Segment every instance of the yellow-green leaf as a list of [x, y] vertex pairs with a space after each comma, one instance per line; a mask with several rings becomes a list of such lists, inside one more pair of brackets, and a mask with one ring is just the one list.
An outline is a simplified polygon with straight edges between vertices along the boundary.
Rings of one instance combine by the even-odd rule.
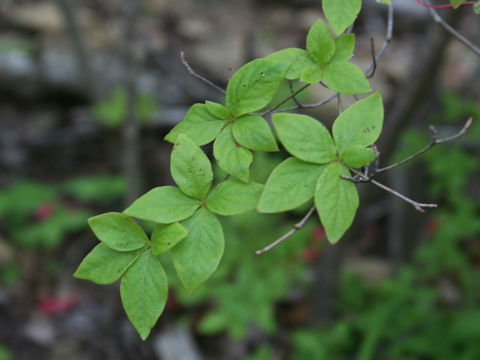
[[126, 215], [114, 212], [110, 212], [89, 218], [88, 221], [90, 227], [100, 241], [101, 241], [111, 248], [118, 251], [132, 251], [144, 247], [149, 241], [143, 229], [132, 219]]
[[142, 248], [132, 251], [124, 252], [117, 251], [112, 249], [103, 243], [99, 243], [83, 260], [76, 271], [74, 275], [76, 278], [89, 280], [98, 284], [110, 284], [118, 280], [121, 276], [141, 254], [144, 249]]
[[282, 62], [270, 61], [266, 59], [256, 59], [244, 65], [233, 75], [228, 84], [226, 92], [226, 107], [233, 112], [235, 116], [240, 116], [247, 113], [259, 110], [269, 104], [275, 95], [285, 75], [288, 65]]
[[213, 174], [211, 164], [208, 158], [196, 143], [184, 134], [180, 134], [177, 138], [175, 145], [171, 154], [171, 160], [170, 164], [171, 174], [181, 191], [187, 195], [197, 199], [203, 199], [209, 190], [213, 180]]
[[165, 140], [170, 142], [175, 143], [179, 134], [182, 133], [194, 140], [199, 145], [203, 145], [212, 141], [226, 124], [224, 120], [212, 115], [205, 104], [194, 104], [189, 110], [182, 121], [178, 124], [165, 136]]
[[232, 133], [234, 138], [238, 143], [247, 148], [252, 150], [267, 151], [277, 151], [279, 150], [274, 136], [269, 125], [264, 118], [258, 115], [244, 115], [244, 116], [237, 118], [232, 126]]
[[167, 278], [163, 268], [157, 258], [149, 251], [144, 251], [143, 253], [127, 271], [122, 278], [120, 286], [120, 293], [123, 306], [129, 319], [138, 332], [142, 339], [145, 340], [161, 314], [165, 306], [167, 298], [168, 290]]
[[369, 146], [377, 140], [381, 132], [383, 123], [384, 112], [381, 94], [376, 93], [368, 97], [359, 101], [349, 107], [340, 114], [335, 121], [332, 128], [333, 137], [337, 148], [338, 154], [342, 155], [346, 148], [356, 145], [363, 146]]
[[351, 181], [341, 178], [341, 175], [350, 176], [349, 172], [344, 166], [339, 163], [333, 163], [326, 168], [318, 180], [315, 192], [315, 205], [321, 221], [325, 229], [328, 240], [332, 243], [336, 243], [344, 234], [351, 225], [355, 216], [359, 203], [358, 193], [356, 187]]
[[342, 160], [345, 164], [355, 168], [360, 168], [364, 166], [369, 163], [373, 162], [375, 159], [375, 151], [371, 148], [367, 148], [357, 145], [349, 147], [343, 152], [342, 156]]
[[326, 86], [332, 90], [344, 94], [358, 94], [370, 92], [371, 90], [368, 80], [362, 70], [357, 66], [347, 61], [336, 61], [327, 65], [323, 73], [323, 79]]
[[306, 48], [309, 55], [315, 62], [318, 65], [325, 65], [331, 60], [334, 55], [335, 51], [335, 45], [333, 37], [330, 31], [325, 23], [319, 18], [313, 25], [310, 29], [307, 36], [306, 43]]
[[200, 201], [186, 195], [176, 187], [172, 186], [161, 186], [153, 189], [148, 192], [132, 203], [123, 213], [140, 219], [152, 221], [159, 223], [171, 223], [185, 219], [192, 215], [200, 205]]
[[323, 164], [335, 159], [336, 155], [335, 145], [329, 132], [320, 122], [310, 116], [298, 114], [280, 113], [282, 114], [274, 114], [273, 119], [274, 124], [281, 142], [289, 153], [304, 161], [319, 164]]
[[255, 209], [263, 189], [263, 185], [254, 182], [244, 183], [233, 179], [229, 179], [218, 184], [209, 195], [207, 198], [207, 208], [213, 212], [220, 215], [227, 216], [235, 215], [247, 212]]
[[244, 182], [249, 182], [249, 169], [254, 157], [251, 152], [235, 142], [232, 133], [231, 126], [224, 128], [214, 143], [213, 151], [214, 149], [214, 156], [219, 166], [228, 173], [234, 177]]
[[262, 213], [275, 213], [290, 210], [298, 207], [308, 201], [313, 197], [317, 181], [326, 166], [322, 165], [308, 163], [292, 157], [282, 162], [272, 171], [265, 185], [264, 190], [260, 198], [257, 209]]
[[175, 246], [172, 249], [173, 262], [178, 275], [182, 283], [189, 294], [192, 294], [202, 283], [206, 281], [217, 268], [223, 255], [224, 247], [224, 237], [221, 225], [215, 215], [202, 207], [191, 217], [182, 223], [189, 232], [188, 236]]
[[335, 31], [338, 36], [345, 31], [349, 26], [353, 24], [360, 11], [362, 3], [362, 0], [323, 0], [322, 3], [324, 13], [329, 23]]
[[179, 223], [175, 223], [171, 224], [159, 224], [155, 227], [151, 237], [152, 243], [152, 253], [155, 255], [159, 255], [169, 250], [188, 235], [188, 231]]

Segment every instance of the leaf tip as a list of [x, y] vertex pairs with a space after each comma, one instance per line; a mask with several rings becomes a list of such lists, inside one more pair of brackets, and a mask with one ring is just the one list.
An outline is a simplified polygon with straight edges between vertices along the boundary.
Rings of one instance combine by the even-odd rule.
[[327, 239], [330, 244], [333, 245], [337, 244], [338, 242], [341, 238], [341, 236], [336, 235], [334, 236], [330, 234], [330, 236], [327, 231]]
[[173, 134], [172, 135], [170, 131], [167, 135], [165, 135], [163, 139], [168, 142], [171, 143], [175, 143], [176, 138]]
[[139, 335], [142, 340], [142, 341], [146, 341], [151, 331], [151, 329], [140, 329], [136, 328], [137, 331]]

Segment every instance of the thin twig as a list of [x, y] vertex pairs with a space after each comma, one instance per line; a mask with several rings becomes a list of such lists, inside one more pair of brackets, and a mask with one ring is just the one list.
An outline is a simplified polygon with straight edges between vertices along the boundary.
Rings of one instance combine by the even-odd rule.
[[307, 108], [313, 108], [320, 107], [336, 98], [337, 96], [337, 92], [329, 97], [317, 103], [309, 104], [304, 104], [300, 107], [298, 106], [292, 106], [287, 108], [276, 110], [275, 113], [286, 112], [299, 109], [300, 108], [306, 109]]
[[364, 72], [366, 74], [372, 71], [373, 67], [377, 64], [380, 58], [382, 57], [390, 43], [392, 39], [393, 33], [393, 18], [394, 12], [393, 1], [388, 5], [387, 24], [386, 37], [383, 44], [381, 48], [370, 64]]
[[219, 91], [223, 94], [227, 93], [226, 92], [223, 88], [215, 84], [211, 81], [199, 74], [194, 71], [184, 57], [184, 53], [182, 50], [180, 53], [180, 59], [182, 63], [186, 68], [189, 72], [190, 74], [204, 82]]
[[[289, 87], [292, 95], [295, 91], [293, 85], [293, 84], [292, 80], [289, 80]], [[292, 99], [297, 105], [298, 106], [303, 107], [303, 105], [296, 97], [295, 95]]]
[[426, 147], [422, 149], [410, 156], [398, 162], [382, 168], [376, 169], [374, 173], [380, 173], [392, 169], [405, 163], [417, 157], [431, 149], [435, 145], [454, 140], [464, 135], [471, 126], [473, 119], [471, 116], [466, 122], [460, 131], [453, 135], [442, 139], [437, 139], [436, 136], [437, 133], [435, 128], [432, 126], [430, 126], [430, 130], [432, 135], [431, 138], [431, 142]]
[[305, 84], [305, 85], [301, 87], [294, 92], [286, 98], [281, 101], [269, 109], [268, 108], [265, 112], [261, 113], [261, 116], [265, 116], [271, 113], [287, 102], [291, 99], [295, 98], [296, 94], [297, 95], [311, 85], [312, 84]]
[[372, 144], [370, 147], [374, 150], [375, 154], [374, 167], [374, 172], [377, 172], [378, 168], [379, 170], [380, 153], [377, 148], [376, 144]]
[[291, 230], [267, 246], [262, 249], [256, 251], [254, 254], [259, 255], [270, 250], [291, 236], [297, 231], [305, 225], [305, 224], [313, 213], [315, 209], [315, 205], [314, 207], [313, 205], [301, 221], [295, 224]]
[[[451, 34], [458, 40], [473, 51], [476, 55], [480, 56], [480, 48], [476, 46], [457, 31], [451, 26], [440, 16], [435, 8], [429, 7], [429, 11], [435, 22], [439, 23], [442, 26]], [[427, 0], [426, 0], [429, 5], [430, 5], [429, 1]]]
[[454, 3], [445, 4], [437, 5], [431, 5], [422, 1], [423, 0], [417, 0], [418, 3], [426, 7], [431, 8], [444, 8], [457, 6], [461, 5], [472, 4], [476, 4], [476, 1], [466, 1]]
[[372, 37], [371, 36], [370, 41], [371, 52], [373, 67], [371, 73], [368, 75], [367, 76], [368, 79], [372, 78], [374, 75], [377, 67], [375, 51], [375, 47], [374, 38]]
[[[431, 203], [430, 204], [426, 203], [420, 203], [411, 199], [400, 193], [374, 180], [370, 179], [360, 172], [350, 167], [349, 168], [352, 172], [376, 186], [396, 196], [410, 204], [418, 211], [424, 213], [426, 208], [435, 208], [439, 205]], [[342, 175], [342, 179], [343, 178], [347, 180], [353, 181], [352, 179]]]

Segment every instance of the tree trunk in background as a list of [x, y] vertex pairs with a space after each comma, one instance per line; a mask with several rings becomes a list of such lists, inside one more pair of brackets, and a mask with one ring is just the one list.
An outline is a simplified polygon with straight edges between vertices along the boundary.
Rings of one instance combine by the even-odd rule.
[[314, 271], [316, 282], [313, 297], [313, 315], [312, 324], [327, 323], [333, 320], [335, 316], [335, 311], [337, 300], [337, 293], [339, 282], [339, 278], [340, 268], [342, 261], [346, 239], [343, 239], [334, 245], [328, 244], [326, 247], [324, 255], [321, 258]]
[[124, 57], [126, 73], [125, 75], [126, 105], [126, 117], [123, 129], [123, 172], [127, 182], [127, 191], [125, 201], [127, 205], [136, 199], [141, 194], [141, 180], [140, 153], [139, 128], [135, 112], [135, 106], [137, 95], [136, 79], [137, 69], [137, 60], [135, 54], [135, 43], [136, 25], [143, 1], [139, 0], [130, 0], [125, 3], [125, 32]]
[[79, 76], [88, 95], [91, 100], [95, 100], [98, 96], [98, 80], [94, 73], [91, 62], [84, 36], [75, 16], [75, 3], [71, 0], [56, 0], [58, 7], [64, 18], [65, 23], [70, 38], [71, 38], [78, 64], [79, 73], [82, 76]]

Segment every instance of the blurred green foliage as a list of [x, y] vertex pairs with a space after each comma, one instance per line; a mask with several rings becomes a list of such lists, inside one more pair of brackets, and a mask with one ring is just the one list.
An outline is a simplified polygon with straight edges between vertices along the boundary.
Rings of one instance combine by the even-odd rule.
[[0, 360], [11, 360], [13, 359], [13, 355], [12, 354], [8, 349], [7, 347], [0, 344]]
[[[30, 54], [36, 51], [37, 49], [33, 42], [22, 39], [17, 38], [5, 37], [0, 37], [0, 53], [18, 52]], [[0, 5], [2, 2], [0, 0]]]
[[[115, 87], [109, 96], [96, 104], [93, 110], [94, 118], [101, 124], [109, 128], [119, 128], [123, 123], [127, 115], [127, 94], [125, 88], [121, 87]], [[140, 124], [144, 124], [153, 117], [158, 110], [158, 106], [152, 95], [143, 93], [137, 95], [135, 107], [135, 113], [137, 120]]]
[[[0, 191], [0, 221], [5, 230], [7, 238], [17, 245], [33, 248], [52, 248], [59, 244], [67, 233], [81, 230], [87, 227], [86, 219], [94, 214], [81, 202], [93, 202], [99, 204], [104, 204], [121, 197], [125, 190], [125, 184], [122, 178], [114, 176], [93, 176], [71, 179], [57, 186], [39, 182], [27, 180], [18, 181]], [[65, 199], [66, 195], [72, 199]]]
[[264, 345], [257, 348], [252, 354], [244, 358], [243, 360], [273, 360], [276, 358], [275, 357], [271, 348], [272, 347], [266, 346], [268, 345]]
[[12, 286], [16, 283], [20, 276], [20, 270], [19, 265], [12, 261], [0, 261], [0, 285], [8, 287]]
[[65, 194], [69, 195], [82, 202], [90, 202], [94, 203], [107, 204], [113, 200], [111, 199], [118, 199], [126, 192], [126, 182], [124, 178], [119, 176], [100, 175], [102, 176], [90, 176], [76, 177], [65, 181], [62, 185], [62, 190]]

